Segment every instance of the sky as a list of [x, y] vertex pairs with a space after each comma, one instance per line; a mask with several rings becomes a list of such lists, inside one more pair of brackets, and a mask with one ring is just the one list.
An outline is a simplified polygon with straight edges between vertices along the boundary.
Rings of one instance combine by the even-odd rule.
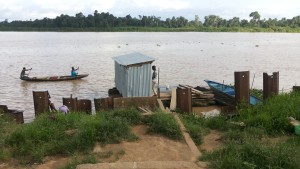
[[194, 20], [196, 14], [203, 21], [205, 16], [212, 15], [216, 15], [226, 19], [230, 19], [234, 17], [238, 17], [241, 19], [250, 19], [249, 15], [251, 12], [258, 11], [262, 19], [275, 18], [280, 19], [284, 17], [289, 18], [300, 15], [300, 0], [218, 0], [0, 0], [0, 23], [6, 19], [9, 21], [18, 20], [31, 20], [47, 18], [54, 18], [62, 14], [73, 16], [77, 13], [81, 12], [86, 16], [93, 13], [96, 9], [99, 13], [104, 12], [108, 12], [117, 17], [124, 17], [129, 14], [133, 17], [138, 18], [139, 15], [162, 17], [160, 18], [163, 19], [182, 16], [190, 20]]

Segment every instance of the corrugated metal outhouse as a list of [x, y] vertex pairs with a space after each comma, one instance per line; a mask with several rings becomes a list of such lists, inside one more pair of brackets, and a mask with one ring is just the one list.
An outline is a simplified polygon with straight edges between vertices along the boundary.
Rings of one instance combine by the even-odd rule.
[[129, 54], [113, 57], [113, 59], [115, 62], [115, 83], [116, 87], [122, 95], [124, 97], [145, 97], [152, 96], [152, 72], [151, 65], [152, 63], [155, 59], [151, 57], [144, 55], [140, 53], [131, 53]]

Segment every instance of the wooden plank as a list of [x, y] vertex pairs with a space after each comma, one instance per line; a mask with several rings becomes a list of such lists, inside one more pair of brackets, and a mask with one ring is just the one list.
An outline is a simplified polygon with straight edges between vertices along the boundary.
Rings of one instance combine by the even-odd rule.
[[165, 108], [162, 102], [162, 99], [157, 99], [158, 103], [159, 106], [161, 110], [165, 110]]
[[171, 98], [170, 109], [171, 111], [175, 111], [176, 109], [177, 104], [176, 106], [177, 98], [176, 88], [173, 88], [172, 91]]
[[292, 117], [289, 117], [290, 123], [291, 124], [294, 126], [299, 126], [300, 124], [300, 122]]
[[193, 88], [193, 87], [186, 85], [179, 85], [180, 87], [189, 88], [191, 89], [192, 93], [196, 94], [200, 97], [198, 98], [213, 98], [214, 96], [214, 94], [209, 93], [205, 93], [196, 89]]
[[130, 97], [122, 98], [124, 97], [120, 97], [118, 98], [114, 98], [113, 100], [114, 104], [114, 108], [130, 108], [135, 107], [133, 108], [144, 107], [148, 107], [153, 110], [154, 110], [158, 107], [157, 98], [158, 97]]
[[150, 115], [154, 114], [153, 113], [152, 111], [146, 108], [140, 107], [137, 108], [143, 112], [142, 116], [143, 115], [147, 115], [145, 116]]

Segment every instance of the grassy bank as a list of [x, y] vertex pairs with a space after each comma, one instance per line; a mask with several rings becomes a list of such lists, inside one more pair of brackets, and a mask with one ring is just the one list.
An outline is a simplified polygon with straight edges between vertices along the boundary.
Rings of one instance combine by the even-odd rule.
[[[162, 135], [177, 140], [182, 138], [179, 128], [173, 116], [157, 112], [154, 115], [144, 118], [138, 110], [134, 109], [121, 109], [112, 111], [100, 112], [93, 116], [82, 113], [72, 112], [66, 115], [60, 113], [52, 114], [44, 114], [38, 117], [34, 122], [27, 124], [16, 124], [5, 116], [1, 117], [0, 126], [1, 131], [0, 138], [0, 162], [8, 162], [13, 160], [22, 165], [31, 165], [35, 163], [42, 163], [46, 156], [56, 156], [73, 157], [72, 162], [65, 168], [73, 168], [78, 164], [89, 162], [90, 163], [99, 162], [97, 158], [107, 158], [112, 155], [111, 152], [100, 154], [94, 154], [92, 151], [96, 144], [103, 145], [113, 143], [119, 143], [122, 141], [134, 141], [138, 139], [131, 131], [131, 126], [139, 124], [145, 124], [149, 125], [149, 133]], [[120, 155], [126, 152], [119, 152]]]
[[[45, 157], [59, 155], [65, 157], [71, 158], [70, 163], [64, 168], [75, 168], [76, 165], [83, 163], [95, 163], [100, 162], [99, 157], [104, 158], [108, 158], [114, 154], [111, 152], [105, 152], [101, 154], [94, 154], [92, 151], [96, 144], [104, 145], [111, 143], [119, 143], [123, 141], [134, 141], [138, 139], [131, 131], [131, 126], [139, 124], [147, 124], [149, 134], [161, 135], [173, 139], [178, 140], [182, 140], [182, 134], [176, 121], [172, 115], [157, 111], [153, 115], [144, 117], [137, 109], [128, 109], [126, 110], [118, 110], [103, 112], [98, 112], [94, 116], [73, 112], [67, 115], [57, 114], [46, 114], [39, 116], [33, 123], [20, 125], [11, 122], [9, 118], [4, 115], [0, 117], [0, 162], [8, 162], [13, 159], [20, 164], [26, 164], [30, 166], [34, 163], [38, 162], [42, 163]], [[197, 145], [202, 145], [204, 136], [212, 130], [217, 130], [223, 133], [220, 140], [224, 146], [212, 152], [204, 152], [198, 160], [210, 162], [210, 167], [215, 169], [248, 168], [281, 168], [298, 169], [300, 165], [300, 137], [294, 134], [294, 127], [289, 124], [288, 117], [292, 116], [297, 119], [300, 119], [300, 93], [288, 93], [276, 96], [264, 102], [263, 104], [248, 108], [239, 110], [239, 116], [228, 118], [222, 116], [208, 119], [194, 115], [180, 115], [181, 118], [187, 130]], [[127, 152], [121, 151], [115, 156], [120, 156]], [[246, 125], [242, 126], [238, 125], [241, 121]]]
[[[192, 115], [181, 115], [187, 129], [196, 143], [201, 143], [203, 136], [211, 129], [222, 131], [225, 135], [220, 139], [224, 147], [212, 152], [204, 152], [204, 155], [198, 160], [205, 161], [209, 161], [211, 165], [211, 168], [219, 169], [244, 168], [281, 168], [298, 169], [300, 165], [299, 156], [300, 158], [300, 137], [294, 134], [294, 127], [289, 124], [288, 116], [289, 118], [291, 116], [300, 119], [300, 93], [294, 93], [282, 94], [269, 99], [264, 104], [255, 106], [247, 109], [239, 109], [240, 115], [230, 119], [223, 117], [219, 117], [207, 119]], [[240, 126], [235, 122], [243, 122], [246, 126]]]
[[183, 138], [180, 128], [176, 121], [176, 120], [173, 115], [164, 113], [159, 111], [160, 112], [155, 113], [154, 115], [150, 116], [144, 120], [145, 124], [149, 125], [149, 132], [152, 133], [159, 134], [167, 137], [171, 139], [178, 140], [182, 140]]
[[136, 139], [130, 131], [128, 122], [121, 118], [117, 118], [107, 114], [100, 114], [96, 116], [88, 116], [82, 113], [71, 113], [67, 116], [58, 113], [55, 116], [43, 115], [31, 123], [18, 128], [5, 139], [5, 144], [9, 147], [13, 157], [21, 160], [27, 163], [41, 162], [45, 156], [58, 155], [56, 154], [66, 155], [70, 155], [76, 152], [88, 152], [92, 150], [96, 142], [103, 144], [114, 143], [118, 143], [124, 140]]

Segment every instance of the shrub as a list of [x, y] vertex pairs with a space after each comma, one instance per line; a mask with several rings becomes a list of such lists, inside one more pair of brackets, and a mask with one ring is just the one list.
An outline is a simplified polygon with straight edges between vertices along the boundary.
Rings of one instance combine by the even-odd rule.
[[264, 128], [268, 133], [273, 135], [276, 134], [293, 133], [293, 127], [289, 123], [288, 117], [292, 116], [293, 117], [300, 118], [300, 97], [299, 93], [289, 93], [287, 94], [282, 94], [273, 97], [269, 99], [263, 104], [257, 105], [251, 108], [245, 109], [240, 110], [240, 117], [237, 119], [245, 122], [247, 126], [250, 126]]
[[205, 119], [202, 117], [197, 116], [193, 115], [181, 115], [181, 118], [183, 122], [185, 127], [193, 140], [197, 146], [203, 143], [203, 135], [207, 133], [208, 132], [204, 127]]
[[223, 148], [218, 150], [211, 153], [205, 153], [201, 158], [201, 160], [209, 160], [211, 163], [211, 167], [216, 169], [247, 168], [260, 168], [264, 169], [273, 168], [281, 168], [298, 169], [299, 165], [298, 157], [296, 155], [297, 153], [293, 146], [288, 145], [284, 143], [265, 145], [252, 138], [245, 138], [243, 142], [239, 144], [236, 142], [232, 142], [228, 144]]
[[160, 112], [156, 112], [156, 113], [152, 115], [148, 118], [146, 119], [146, 123], [150, 126], [149, 128], [149, 132], [151, 133], [155, 133], [160, 134], [172, 139], [179, 140], [183, 138], [181, 133], [180, 128], [176, 121], [176, 120], [173, 115]]
[[132, 108], [130, 109], [119, 109], [107, 112], [101, 112], [98, 114], [105, 113], [112, 115], [113, 117], [117, 117], [125, 119], [125, 121], [126, 121], [131, 125], [133, 125], [141, 123], [141, 117], [142, 119], [141, 112], [136, 109]]
[[21, 129], [20, 127], [5, 139], [5, 142], [9, 147], [15, 157], [22, 158], [29, 162], [42, 162], [43, 157], [50, 155], [54, 155], [59, 154], [68, 155], [77, 151], [86, 152], [91, 151], [97, 141], [103, 144], [112, 143], [117, 143], [126, 139], [132, 139], [133, 135], [130, 131], [128, 123], [126, 122], [124, 118], [118, 118], [105, 114], [94, 116], [87, 115], [82, 113], [69, 113], [68, 115], [56, 114], [54, 118], [50, 118], [47, 114], [39, 116], [35, 121], [29, 124], [24, 124]]

